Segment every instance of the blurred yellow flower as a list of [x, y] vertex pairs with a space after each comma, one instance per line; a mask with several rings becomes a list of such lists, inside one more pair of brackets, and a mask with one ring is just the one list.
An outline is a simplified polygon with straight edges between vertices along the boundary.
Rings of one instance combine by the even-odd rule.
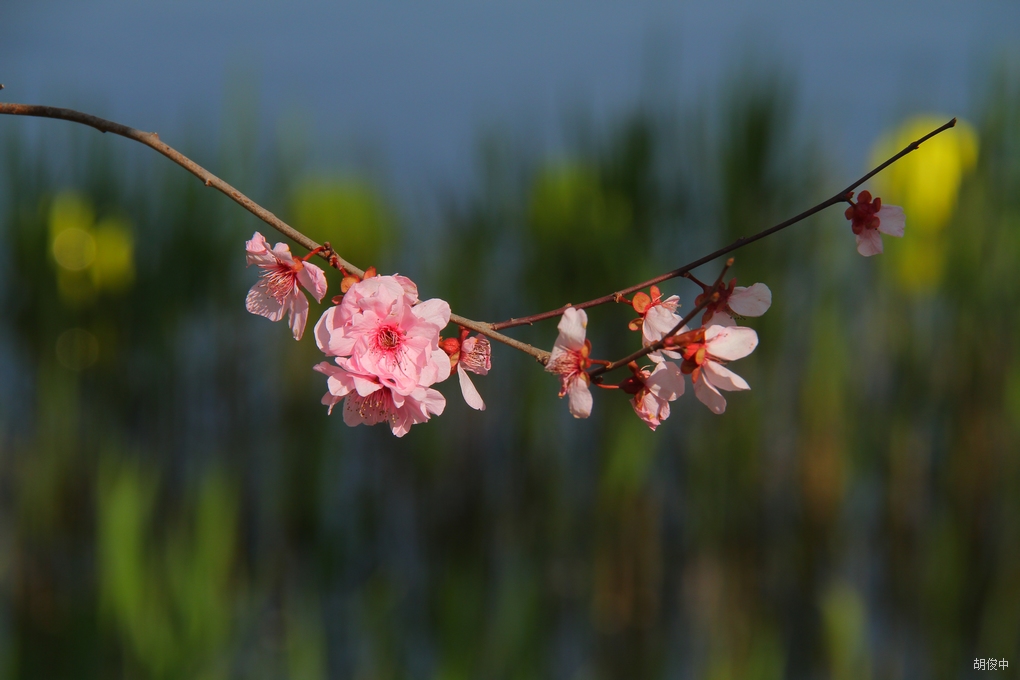
[[[955, 127], [925, 142], [919, 149], [886, 169], [873, 180], [876, 195], [881, 196], [883, 203], [901, 205], [907, 216], [906, 238], [889, 249], [890, 261], [901, 287], [910, 292], [922, 292], [933, 289], [941, 280], [945, 264], [947, 241], [943, 232], [955, 212], [961, 183], [964, 177], [976, 164], [978, 152], [978, 136], [971, 125], [961, 119]], [[945, 122], [945, 118], [928, 115], [922, 115], [911, 118], [879, 139], [872, 149], [871, 164], [876, 165]]]

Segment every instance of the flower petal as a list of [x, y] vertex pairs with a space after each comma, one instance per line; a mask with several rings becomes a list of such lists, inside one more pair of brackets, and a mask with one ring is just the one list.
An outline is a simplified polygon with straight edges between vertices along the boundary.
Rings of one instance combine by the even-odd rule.
[[702, 376], [702, 377], [694, 382], [694, 390], [698, 399], [707, 406], [713, 413], [722, 414], [726, 408], [726, 400], [717, 389]]
[[751, 317], [758, 317], [765, 313], [770, 307], [772, 300], [771, 290], [764, 283], [756, 283], [749, 287], [736, 287], [727, 302], [729, 308], [737, 315]]
[[327, 282], [323, 270], [316, 265], [306, 262], [298, 272], [297, 277], [300, 284], [313, 295], [317, 302], [321, 302], [327, 291]]
[[683, 319], [664, 305], [653, 305], [646, 313], [642, 327], [642, 334], [643, 344], [646, 346], [659, 340], [676, 326]]
[[651, 374], [645, 380], [645, 386], [652, 395], [667, 401], [673, 401], [684, 393], [685, 383], [682, 373], [677, 365], [672, 362], [663, 361], [657, 364]]
[[883, 246], [880, 233], [877, 229], [864, 229], [861, 234], [856, 234], [857, 246], [857, 250], [862, 256], [869, 257], [883, 252]]
[[750, 386], [743, 378], [717, 362], [707, 361], [701, 367], [701, 373], [702, 379], [708, 379], [716, 388], [729, 391], [749, 390]]
[[465, 402], [472, 408], [476, 410], [485, 410], [485, 404], [466, 371], [460, 363], [457, 368], [460, 385]]
[[246, 299], [246, 310], [252, 313], [267, 318], [272, 321], [280, 321], [284, 316], [287, 306], [269, 293], [266, 279], [261, 277], [250, 290]]
[[731, 361], [742, 358], [750, 354], [758, 344], [758, 338], [756, 332], [750, 328], [737, 326], [733, 327], [727, 327], [712, 325], [705, 332], [706, 347], [708, 354], [720, 360]]
[[568, 307], [564, 312], [558, 325], [559, 335], [554, 345], [570, 350], [577, 351], [583, 347], [585, 339], [587, 316], [584, 310]]
[[588, 381], [586, 376], [582, 375], [578, 375], [570, 381], [567, 386], [568, 405], [570, 413], [576, 418], [586, 418], [590, 416], [593, 402], [592, 395], [590, 394]]
[[880, 220], [879, 231], [894, 237], [903, 237], [905, 226], [905, 215], [902, 207], [893, 205], [883, 205], [877, 214]]
[[309, 309], [309, 302], [299, 288], [295, 288], [288, 298], [288, 303], [290, 315], [289, 323], [295, 340], [300, 340], [306, 326]]
[[420, 319], [442, 330], [449, 322], [451, 311], [450, 305], [445, 301], [437, 298], [433, 298], [417, 304], [412, 307], [413, 314]]

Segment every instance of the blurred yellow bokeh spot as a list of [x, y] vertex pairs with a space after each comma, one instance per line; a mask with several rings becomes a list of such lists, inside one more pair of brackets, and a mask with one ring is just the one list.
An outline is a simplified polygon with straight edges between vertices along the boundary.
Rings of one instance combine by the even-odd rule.
[[130, 223], [115, 217], [105, 217], [97, 223], [94, 209], [87, 197], [73, 191], [65, 191], [56, 196], [51, 206], [49, 224], [51, 251], [57, 266], [58, 289], [65, 302], [77, 307], [91, 303], [99, 290], [118, 292], [130, 287], [134, 279], [134, 244]]
[[112, 291], [119, 291], [130, 287], [134, 279], [134, 244], [130, 226], [123, 220], [110, 217], [102, 220], [95, 226], [96, 258], [91, 271], [93, 280], [97, 288]]
[[[904, 240], [884, 239], [891, 264], [900, 285], [909, 292], [923, 292], [935, 288], [941, 281], [945, 266], [947, 243], [944, 230], [955, 212], [962, 180], [976, 165], [979, 146], [978, 137], [973, 127], [960, 119], [956, 126], [925, 142], [917, 150], [890, 166], [872, 180], [875, 194], [881, 197], [884, 203], [903, 206], [906, 216], [906, 231]], [[877, 165], [945, 122], [946, 118], [929, 115], [920, 115], [910, 119], [878, 140], [872, 149], [871, 165]]]

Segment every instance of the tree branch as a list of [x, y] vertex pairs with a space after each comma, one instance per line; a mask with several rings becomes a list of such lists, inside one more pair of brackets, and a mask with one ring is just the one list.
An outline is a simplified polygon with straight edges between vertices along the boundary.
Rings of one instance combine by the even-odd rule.
[[[0, 114], [58, 119], [85, 125], [105, 133], [109, 132], [138, 142], [155, 150], [194, 175], [207, 186], [217, 189], [282, 234], [310, 251], [314, 251], [331, 266], [362, 278], [364, 271], [339, 256], [328, 243], [320, 245], [264, 208], [235, 188], [162, 141], [156, 133], [145, 132], [118, 123], [70, 109], [45, 106], [10, 103], [0, 103]], [[449, 321], [473, 330], [528, 354], [544, 365], [548, 360], [548, 352], [501, 334], [488, 323], [478, 322], [452, 313]]]
[[925, 141], [956, 125], [956, 117], [908, 145], [902, 150], [836, 194], [797, 215], [748, 237], [742, 237], [730, 244], [681, 267], [640, 283], [601, 297], [537, 314], [507, 320], [491, 324], [492, 330], [500, 330], [561, 316], [568, 307], [584, 309], [616, 301], [621, 297], [635, 292], [651, 285], [682, 276], [695, 268], [799, 222], [831, 206], [848, 200], [855, 189], [882, 170], [918, 148]]

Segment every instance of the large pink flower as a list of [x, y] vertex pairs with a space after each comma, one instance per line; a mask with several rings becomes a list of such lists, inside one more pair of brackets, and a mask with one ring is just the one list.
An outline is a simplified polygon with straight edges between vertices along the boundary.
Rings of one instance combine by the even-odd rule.
[[867, 257], [884, 252], [880, 232], [895, 237], [904, 237], [905, 217], [903, 209], [899, 206], [889, 205], [883, 206], [880, 198], [876, 197], [873, 201], [870, 192], [865, 190], [859, 193], [857, 202], [846, 209], [845, 217], [852, 222], [852, 231], [856, 235], [857, 249], [860, 254]]
[[587, 319], [586, 312], [569, 306], [565, 311], [558, 325], [559, 335], [555, 343], [545, 370], [558, 375], [561, 381], [560, 398], [568, 394], [568, 404], [570, 412], [575, 418], [587, 418], [591, 413], [592, 399], [589, 389], [590, 379], [586, 371], [590, 364], [589, 358], [591, 345], [585, 338]]
[[696, 396], [716, 414], [724, 413], [727, 402], [718, 390], [750, 390], [749, 386], [745, 380], [724, 366], [725, 363], [745, 357], [753, 351], [758, 342], [757, 334], [753, 329], [742, 327], [727, 327], [714, 325], [689, 332], [676, 340], [682, 344], [681, 354], [685, 358], [680, 370], [691, 375]]
[[450, 307], [444, 300], [433, 299], [418, 303], [416, 286], [409, 280], [398, 276], [374, 276], [353, 285], [344, 296], [341, 304], [327, 309], [315, 327], [316, 342], [323, 352], [335, 358], [336, 367], [328, 363], [319, 364], [315, 369], [327, 374], [329, 392], [323, 399], [331, 408], [341, 399], [345, 399], [345, 421], [349, 424], [374, 424], [387, 419], [394, 434], [401, 437], [414, 424], [427, 420], [430, 414], [439, 415], [445, 406], [445, 398], [430, 386], [449, 377], [451, 370], [449, 358], [438, 346], [439, 334], [449, 321]]
[[674, 362], [661, 361], [655, 364], [654, 370], [640, 369], [640, 375], [634, 376], [634, 382], [638, 383], [637, 390], [631, 400], [632, 407], [639, 418], [646, 422], [653, 431], [670, 415], [669, 402], [673, 401], [684, 393], [685, 385], [681, 370]]
[[270, 250], [263, 235], [256, 231], [252, 239], [246, 243], [248, 265], [257, 264], [262, 271], [258, 282], [250, 289], [246, 301], [246, 307], [249, 312], [277, 321], [281, 320], [285, 314], [289, 314], [291, 330], [296, 341], [301, 339], [306, 325], [309, 305], [300, 288], [304, 286], [320, 303], [326, 292], [327, 284], [323, 271], [317, 266], [294, 257], [285, 243], [278, 243]]

